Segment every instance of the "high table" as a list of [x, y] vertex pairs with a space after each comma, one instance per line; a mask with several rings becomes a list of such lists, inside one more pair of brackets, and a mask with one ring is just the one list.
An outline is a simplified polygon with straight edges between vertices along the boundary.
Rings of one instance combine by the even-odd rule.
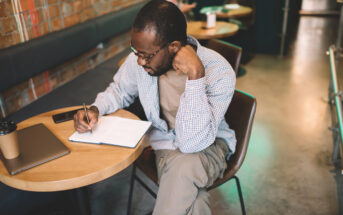
[[231, 9], [227, 11], [229, 12], [216, 12], [216, 16], [219, 18], [239, 18], [247, 16], [251, 14], [252, 14], [253, 10], [252, 8], [245, 6], [240, 6], [236, 9]]
[[218, 39], [227, 37], [232, 36], [237, 33], [239, 29], [238, 25], [233, 23], [222, 21], [216, 21], [216, 27], [207, 29], [202, 26], [205, 26], [205, 22], [201, 21], [189, 21], [187, 24], [187, 34], [192, 36], [196, 38], [197, 39], [203, 40], [212, 39]]
[[[63, 112], [80, 108], [80, 107], [71, 107], [55, 110], [38, 115], [28, 119], [22, 122], [17, 125], [19, 130], [37, 124], [42, 123], [54, 133], [54, 135], [64, 143], [70, 150], [69, 154], [30, 169], [13, 176], [9, 175], [4, 165], [0, 161], [0, 181], [8, 186], [22, 190], [29, 191], [36, 191], [43, 192], [68, 190], [78, 188], [76, 191], [80, 201], [86, 204], [80, 209], [82, 214], [89, 214], [89, 206], [87, 200], [83, 199], [84, 190], [82, 187], [96, 183], [112, 176], [124, 169], [134, 162], [141, 153], [143, 149], [143, 145], [144, 137], [140, 142], [135, 149], [105, 145], [101, 145], [73, 142], [69, 142], [68, 139], [74, 132], [73, 120], [57, 124], [52, 121], [52, 115]], [[134, 119], [139, 119], [137, 116], [125, 110], [119, 110], [111, 115]]]

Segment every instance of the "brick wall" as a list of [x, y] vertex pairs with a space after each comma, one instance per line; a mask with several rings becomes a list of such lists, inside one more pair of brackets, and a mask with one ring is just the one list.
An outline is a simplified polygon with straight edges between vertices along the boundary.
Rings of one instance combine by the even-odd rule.
[[[4, 48], [66, 28], [96, 17], [128, 7], [145, 0], [0, 0], [0, 49]], [[84, 54], [55, 68], [33, 77], [28, 80], [0, 93], [0, 115], [7, 115], [16, 111], [49, 92], [108, 59], [117, 54], [129, 46], [129, 37], [128, 32], [113, 38], [101, 48], [95, 48]]]

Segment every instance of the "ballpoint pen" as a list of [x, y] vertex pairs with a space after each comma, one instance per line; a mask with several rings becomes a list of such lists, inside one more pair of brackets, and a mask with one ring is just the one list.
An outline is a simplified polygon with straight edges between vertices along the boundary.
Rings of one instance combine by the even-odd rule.
[[[88, 116], [87, 109], [85, 105], [85, 103], [83, 103], [83, 107], [85, 112], [86, 119], [88, 124], [90, 124], [89, 117]], [[92, 133], [92, 130], [89, 131]]]

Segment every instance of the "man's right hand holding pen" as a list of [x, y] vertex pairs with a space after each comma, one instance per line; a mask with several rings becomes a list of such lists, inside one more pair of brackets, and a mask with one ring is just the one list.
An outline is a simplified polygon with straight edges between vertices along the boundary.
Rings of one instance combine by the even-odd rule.
[[99, 112], [97, 107], [95, 106], [91, 106], [87, 111], [88, 116], [89, 120], [89, 125], [87, 122], [86, 115], [84, 110], [79, 110], [74, 116], [74, 124], [75, 130], [81, 133], [87, 132], [92, 130], [92, 129], [96, 124], [98, 120]]

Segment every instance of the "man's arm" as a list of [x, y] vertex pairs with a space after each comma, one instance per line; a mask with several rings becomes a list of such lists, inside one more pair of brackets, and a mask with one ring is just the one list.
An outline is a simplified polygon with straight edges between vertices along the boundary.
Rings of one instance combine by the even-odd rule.
[[74, 116], [74, 125], [75, 129], [79, 132], [86, 132], [92, 129], [98, 121], [98, 116], [108, 113], [111, 113], [119, 109], [130, 105], [134, 100], [138, 93], [137, 88], [136, 81], [136, 77], [132, 68], [132, 66], [136, 62], [129, 56], [120, 68], [113, 78], [114, 80], [107, 88], [105, 91], [98, 94], [95, 101], [87, 112], [89, 117], [90, 123], [88, 124], [85, 120], [85, 112], [82, 110], [78, 111]]
[[[191, 153], [203, 150], [209, 146], [214, 142], [220, 122], [224, 119], [224, 115], [232, 98], [235, 86], [235, 75], [231, 67], [223, 57], [219, 56], [206, 68], [206, 78], [205, 75], [205, 70], [202, 71], [203, 66], [199, 66], [197, 59], [201, 62], [199, 58], [191, 60], [188, 58], [196, 58], [189, 50], [186, 52], [178, 52], [175, 58], [178, 62], [173, 62], [177, 70], [184, 72], [188, 75], [185, 91], [180, 100], [180, 104], [176, 119], [176, 123], [175, 127], [176, 133], [176, 144], [183, 153]], [[187, 60], [187, 64], [182, 60]], [[183, 56], [187, 53], [188, 56]]]
[[96, 106], [98, 110], [100, 115], [106, 114], [114, 112], [119, 109], [129, 106], [134, 100], [137, 97], [138, 93], [135, 72], [133, 67], [135, 63], [134, 55], [130, 54], [127, 58], [116, 74], [114, 75], [113, 82], [109, 84], [105, 91], [98, 94], [92, 106]]

